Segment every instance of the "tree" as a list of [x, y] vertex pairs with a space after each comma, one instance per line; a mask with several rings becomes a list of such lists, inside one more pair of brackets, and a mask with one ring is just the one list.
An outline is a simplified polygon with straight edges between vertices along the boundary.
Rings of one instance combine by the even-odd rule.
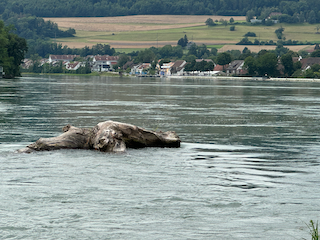
[[136, 61], [137, 59], [137, 62], [151, 63], [156, 57], [156, 56], [153, 51], [152, 51], [149, 49], [145, 49], [144, 51], [140, 51], [138, 55]]
[[248, 32], [243, 36], [246, 37], [256, 37], [256, 33], [252, 32]]
[[222, 52], [224, 53], [219, 53], [217, 57], [217, 62], [218, 64], [223, 66], [223, 70], [225, 65], [230, 63], [232, 61], [231, 54], [230, 54], [226, 52]]
[[211, 54], [215, 56], [217, 55], [218, 49], [216, 48], [211, 48]]
[[221, 19], [220, 20], [221, 24], [225, 26], [225, 28], [228, 24], [228, 21]]
[[212, 26], [216, 25], [212, 19], [210, 18], [208, 18], [205, 22], [206, 25], [208, 26]]
[[281, 56], [281, 62], [284, 68], [284, 72], [286, 76], [291, 76], [293, 73], [295, 69], [294, 68], [293, 60], [292, 59], [292, 55], [289, 53], [287, 53]]
[[232, 25], [234, 23], [234, 19], [231, 17], [229, 21]]
[[284, 29], [285, 28], [281, 27], [276, 30], [275, 31], [276, 34], [278, 39], [282, 39]]
[[248, 74], [252, 76], [256, 74], [257, 67], [256, 66], [255, 59], [251, 56], [250, 56], [246, 58], [244, 63], [244, 67], [247, 69], [248, 73]]
[[320, 57], [320, 49], [318, 49], [316, 50], [309, 55], [312, 57]]
[[5, 78], [13, 78], [20, 75], [20, 64], [21, 64], [25, 54], [28, 50], [26, 40], [11, 32], [14, 30], [12, 26], [8, 27], [4, 27], [3, 21], [0, 21], [0, 65], [2, 66], [5, 73]]
[[246, 21], [249, 22], [250, 22], [250, 20], [254, 18], [255, 14], [255, 11], [253, 10], [248, 10], [246, 14]]
[[307, 22], [311, 24], [313, 24], [317, 22], [316, 14], [315, 14], [314, 10], [311, 10], [308, 15]]
[[125, 65], [130, 59], [130, 57], [128, 55], [124, 54], [120, 54], [119, 57], [118, 62], [117, 60], [117, 65], [122, 68], [124, 64]]
[[278, 75], [277, 67], [278, 59], [277, 60], [277, 55], [271, 52], [267, 52], [263, 54], [258, 56], [258, 57], [256, 60], [257, 71], [260, 76], [265, 76], [266, 74], [270, 76], [274, 76]]
[[179, 39], [177, 45], [180, 45], [182, 47], [186, 47], [188, 43], [188, 39], [186, 34], [184, 37]]

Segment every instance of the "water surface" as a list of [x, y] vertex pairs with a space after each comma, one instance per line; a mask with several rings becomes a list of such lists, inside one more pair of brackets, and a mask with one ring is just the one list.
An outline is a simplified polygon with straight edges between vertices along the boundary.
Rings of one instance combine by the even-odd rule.
[[[30, 76], [12, 80], [1, 80], [0, 91], [0, 193], [0, 239], [304, 239], [312, 239], [305, 224], [312, 220], [320, 220], [319, 191], [320, 151], [319, 145], [320, 83], [276, 82], [186, 79], [124, 78], [64, 76]], [[91, 127], [104, 120], [114, 120], [133, 124], [152, 130], [175, 130], [183, 142], [180, 149], [161, 149], [156, 148], [129, 150], [123, 154], [110, 154], [84, 150], [64, 150], [26, 154], [18, 154], [14, 151], [40, 138], [60, 135], [62, 126], [69, 124], [79, 127]]]

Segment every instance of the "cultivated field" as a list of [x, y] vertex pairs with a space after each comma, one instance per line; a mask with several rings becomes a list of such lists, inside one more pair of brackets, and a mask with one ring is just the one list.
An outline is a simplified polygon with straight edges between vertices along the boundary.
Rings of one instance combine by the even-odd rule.
[[[224, 26], [220, 24], [213, 27], [206, 26], [205, 21], [211, 17], [214, 21], [222, 19], [228, 20], [232, 17], [202, 15], [198, 16], [193, 15], [189, 16], [183, 15], [137, 15], [135, 16], [80, 18], [45, 18], [45, 20], [49, 20], [56, 23], [62, 29], [74, 28], [77, 32], [76, 37], [56, 39], [59, 42], [72, 48], [81, 48], [85, 46], [91, 46], [98, 43], [107, 44], [120, 51], [125, 51], [126, 49], [135, 50], [143, 48], [156, 47], [161, 47], [169, 44], [175, 46], [180, 38], [187, 34], [188, 39], [198, 44], [215, 45], [224, 46], [218, 51], [224, 51], [234, 49], [242, 50], [245, 46], [238, 46], [234, 44], [239, 42], [247, 32], [255, 32], [260, 41], [272, 40], [277, 41], [274, 31], [280, 27], [285, 27], [284, 36], [288, 39], [303, 41], [320, 41], [320, 34], [315, 34], [317, 26], [308, 24], [291, 25], [285, 24], [278, 24], [270, 27], [262, 26], [250, 26], [239, 24], [235, 25], [235, 31], [230, 31], [230, 26]], [[276, 48], [273, 46], [246, 46], [251, 50], [257, 52], [262, 49], [271, 49]], [[296, 51], [309, 47], [305, 45], [289, 47], [293, 50]], [[239, 23], [245, 21], [245, 17], [233, 16], [234, 20]], [[250, 38], [253, 42], [255, 38]]]

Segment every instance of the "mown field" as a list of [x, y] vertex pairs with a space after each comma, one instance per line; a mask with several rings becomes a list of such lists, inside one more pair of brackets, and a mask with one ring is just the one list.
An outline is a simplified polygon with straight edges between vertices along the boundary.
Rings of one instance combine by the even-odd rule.
[[[242, 50], [245, 46], [237, 46], [236, 43], [240, 41], [247, 32], [255, 32], [257, 37], [249, 38], [253, 42], [255, 38], [261, 41], [277, 40], [275, 30], [282, 26], [285, 30], [283, 36], [287, 39], [302, 41], [320, 42], [320, 34], [316, 34], [318, 25], [305, 24], [278, 24], [266, 27], [262, 25], [254, 26], [243, 25], [240, 23], [245, 21], [245, 17], [233, 17], [235, 21], [235, 31], [230, 31], [230, 25], [226, 26], [219, 24], [212, 27], [205, 26], [205, 21], [209, 18], [216, 20], [224, 19], [229, 21], [231, 17], [200, 15], [202, 16], [193, 16], [177, 15], [173, 16], [167, 15], [141, 15], [139, 16], [109, 17], [93, 18], [47, 18], [44, 20], [49, 20], [58, 24], [61, 29], [74, 28], [78, 34], [73, 38], [67, 38], [57, 39], [57, 41], [72, 48], [81, 48], [85, 46], [91, 46], [98, 43], [107, 44], [120, 51], [127, 52], [143, 48], [156, 47], [161, 47], [168, 44], [175, 46], [179, 39], [186, 35], [190, 41], [194, 41], [198, 44], [203, 44], [220, 47], [219, 51], [224, 51], [234, 49]], [[248, 46], [251, 50], [256, 52], [262, 49], [271, 49], [275, 46]], [[291, 50], [298, 51], [310, 47], [305, 44], [300, 46], [290, 46]]]

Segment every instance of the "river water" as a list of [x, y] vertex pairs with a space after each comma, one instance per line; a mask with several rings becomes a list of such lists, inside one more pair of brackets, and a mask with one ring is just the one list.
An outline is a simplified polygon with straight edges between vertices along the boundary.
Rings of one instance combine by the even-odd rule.
[[[320, 83], [310, 82], [283, 82], [199, 79], [124, 78], [64, 76], [30, 76], [12, 80], [1, 80], [0, 93], [0, 239], [215, 239], [311, 239], [307, 225], [310, 220], [320, 220], [320, 142], [319, 131], [320, 109]], [[59, 135], [63, 126], [69, 123], [78, 127], [91, 127], [104, 120], [115, 120], [140, 126], [152, 130], [176, 130], [182, 141], [181, 148], [173, 149], [154, 148], [133, 150], [129, 149], [124, 154], [112, 154], [86, 150], [63, 150], [25, 154], [19, 154], [14, 151], [42, 137], [50, 137]]]

